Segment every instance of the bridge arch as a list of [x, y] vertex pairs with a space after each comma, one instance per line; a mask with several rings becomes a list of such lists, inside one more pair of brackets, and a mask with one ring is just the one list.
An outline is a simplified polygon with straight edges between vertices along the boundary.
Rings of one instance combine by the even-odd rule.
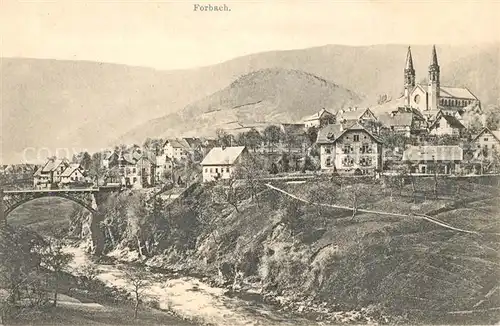
[[57, 191], [59, 192], [11, 192], [13, 193], [4, 192], [3, 204], [4, 212], [3, 211], [5, 220], [10, 213], [22, 205], [35, 200], [45, 198], [62, 198], [77, 204], [85, 209], [94, 215], [98, 213], [97, 209], [92, 204], [97, 202], [92, 192], [84, 192], [78, 193]]

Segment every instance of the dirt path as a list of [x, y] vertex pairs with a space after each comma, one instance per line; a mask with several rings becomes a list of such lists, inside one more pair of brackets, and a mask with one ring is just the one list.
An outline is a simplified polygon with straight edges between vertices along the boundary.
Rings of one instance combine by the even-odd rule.
[[[146, 298], [157, 300], [161, 309], [169, 309], [181, 316], [208, 324], [225, 326], [256, 325], [268, 326], [279, 325], [322, 325], [303, 319], [292, 319], [275, 312], [269, 306], [236, 298], [229, 298], [223, 295], [224, 290], [210, 286], [192, 277], [182, 277], [170, 280], [166, 275], [151, 273], [150, 285], [145, 289], [143, 294]], [[103, 265], [95, 264], [99, 270], [97, 278], [109, 285], [124, 289], [131, 290], [130, 284], [125, 280], [123, 269], [128, 267], [124, 265]], [[74, 270], [85, 264], [92, 264], [81, 247], [66, 247], [66, 251], [71, 253], [75, 256], [70, 267]]]

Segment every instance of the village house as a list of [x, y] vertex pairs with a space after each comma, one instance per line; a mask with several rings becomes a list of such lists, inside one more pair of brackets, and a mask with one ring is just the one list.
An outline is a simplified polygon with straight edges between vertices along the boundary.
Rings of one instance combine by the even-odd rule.
[[76, 185], [83, 184], [87, 181], [85, 176], [85, 172], [82, 167], [78, 164], [71, 164], [62, 172], [61, 177], [61, 182], [62, 186], [66, 187], [70, 187]]
[[382, 142], [358, 122], [347, 128], [340, 124], [335, 124], [326, 126], [319, 131], [318, 136], [317, 143], [320, 147], [320, 158], [321, 170], [326, 171], [343, 173], [366, 174], [371, 174], [382, 169]]
[[474, 158], [486, 159], [487, 160], [490, 158], [493, 151], [498, 151], [500, 148], [500, 130], [491, 130], [487, 128], [483, 128], [475, 137], [473, 137], [470, 143], [474, 153]]
[[320, 128], [326, 125], [335, 123], [336, 119], [335, 115], [323, 108], [323, 109], [316, 113], [307, 117], [303, 118], [303, 123], [305, 127], [305, 129], [310, 129], [308, 128], [315, 127]]
[[37, 189], [51, 189], [56, 188], [61, 181], [61, 176], [64, 171], [69, 166], [69, 162], [65, 159], [59, 159], [51, 158], [34, 173], [33, 178], [34, 187]]
[[342, 124], [351, 125], [359, 121], [362, 125], [368, 124], [371, 122], [376, 122], [377, 118], [369, 108], [363, 109], [355, 107], [353, 108], [342, 109], [337, 112], [336, 121]]
[[409, 146], [403, 153], [402, 162], [410, 165], [410, 173], [429, 174], [437, 172], [439, 174], [452, 174], [460, 172], [460, 164], [463, 160], [463, 151], [461, 147], [454, 145], [444, 145], [440, 146]]
[[434, 121], [429, 126], [429, 134], [431, 135], [440, 136], [447, 135], [459, 137], [465, 129], [465, 127], [458, 119], [455, 114], [447, 114], [440, 110], [436, 116]]
[[171, 158], [171, 159], [180, 161], [185, 160], [188, 158], [193, 158], [194, 156], [195, 148], [192, 147], [186, 139], [178, 138], [176, 139], [169, 139], [165, 141], [164, 148], [164, 154]]
[[156, 180], [160, 180], [164, 179], [167, 175], [172, 174], [173, 168], [173, 163], [172, 159], [165, 154], [156, 157]]
[[381, 130], [384, 130], [401, 134], [408, 137], [413, 134], [421, 134], [427, 132], [427, 124], [426, 120], [423, 116], [418, 110], [410, 108], [401, 107], [389, 113], [383, 113], [379, 115], [378, 120], [381, 125]]
[[234, 174], [239, 164], [242, 164], [248, 157], [249, 153], [245, 146], [237, 146], [233, 147], [224, 147], [226, 148], [218, 147], [212, 148], [210, 152], [206, 156], [201, 163], [202, 167], [203, 182], [208, 182], [231, 178]]
[[126, 187], [137, 189], [153, 186], [156, 181], [156, 172], [155, 174], [156, 163], [154, 159], [148, 154], [137, 149], [133, 149], [128, 152], [122, 152], [124, 151], [116, 152], [110, 156], [109, 166], [110, 172], [109, 181], [113, 183], [117, 182]]

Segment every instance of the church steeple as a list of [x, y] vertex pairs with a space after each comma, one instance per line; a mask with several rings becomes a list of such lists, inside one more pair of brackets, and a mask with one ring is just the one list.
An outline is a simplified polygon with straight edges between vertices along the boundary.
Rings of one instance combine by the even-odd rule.
[[404, 72], [404, 91], [405, 105], [410, 106], [410, 93], [413, 88], [414, 88], [415, 84], [415, 70], [414, 70], [412, 57], [410, 45], [408, 48], [405, 67]]
[[429, 68], [428, 81], [428, 91], [429, 105], [429, 109], [434, 110], [438, 108], [439, 99], [440, 95], [440, 68], [438, 62], [437, 54], [436, 49], [434, 44], [433, 47], [431, 56], [431, 60]]

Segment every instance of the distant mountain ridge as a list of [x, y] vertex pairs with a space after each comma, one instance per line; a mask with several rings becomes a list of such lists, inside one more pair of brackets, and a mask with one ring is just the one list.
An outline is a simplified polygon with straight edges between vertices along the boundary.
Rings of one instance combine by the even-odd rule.
[[[2, 140], [2, 162], [13, 162], [22, 159], [22, 150], [28, 147], [54, 149], [58, 147], [96, 149], [111, 144], [118, 138], [123, 141], [141, 143], [145, 137], [154, 137], [169, 131], [154, 125], [163, 117], [175, 113], [200, 100], [226, 87], [239, 78], [252, 72], [272, 68], [304, 71], [356, 93], [365, 105], [376, 103], [379, 94], [388, 94], [394, 98], [402, 92], [404, 62], [407, 45], [344, 46], [340, 45], [327, 45], [306, 49], [258, 53], [233, 59], [216, 65], [188, 70], [163, 71], [147, 68], [91, 62], [49, 60], [41, 59], [0, 58]], [[500, 104], [499, 43], [477, 46], [437, 46], [443, 85], [467, 86], [486, 104]], [[426, 79], [431, 46], [411, 46], [418, 80]]]
[[334, 110], [361, 102], [362, 98], [358, 94], [312, 74], [297, 70], [280, 69], [276, 68], [256, 71], [242, 76], [223, 89], [188, 106], [179, 112], [153, 120], [131, 132], [133, 135], [145, 129], [158, 136], [195, 135], [209, 136], [214, 134], [217, 128], [225, 128], [237, 122], [243, 124], [252, 124], [262, 122], [296, 122], [306, 115], [313, 113], [324, 107]]

